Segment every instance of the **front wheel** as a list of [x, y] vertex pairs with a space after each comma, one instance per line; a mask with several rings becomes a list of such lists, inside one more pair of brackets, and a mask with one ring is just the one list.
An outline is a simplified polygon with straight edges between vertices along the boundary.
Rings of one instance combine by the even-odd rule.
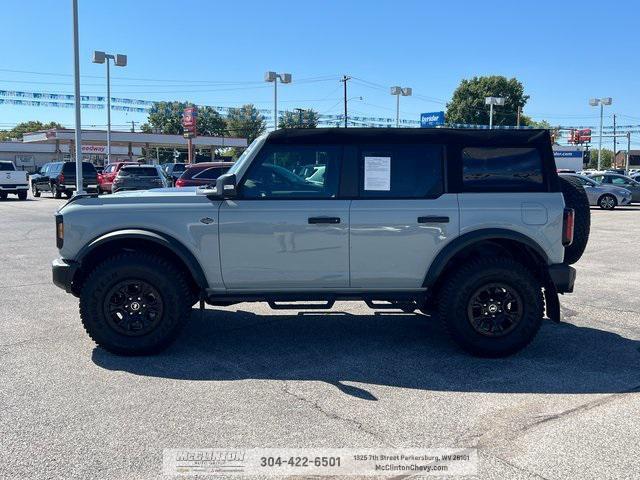
[[177, 335], [181, 327], [190, 316], [192, 294], [188, 287], [185, 275], [170, 262], [158, 257], [143, 253], [132, 252], [117, 255], [106, 260], [95, 268], [89, 275], [81, 290], [80, 301], [80, 315], [85, 329], [91, 338], [101, 347], [113, 353], [124, 355], [142, 355], [155, 353], [167, 347]]
[[601, 196], [599, 200], [598, 199], [598, 204], [601, 209], [609, 210], [613, 210], [617, 205], [617, 201], [615, 197], [614, 196], [609, 194], [604, 194], [606, 195]]
[[19, 200], [23, 201], [27, 199], [27, 190], [20, 190], [17, 194]]
[[440, 292], [439, 301], [439, 315], [445, 329], [452, 339], [464, 349], [474, 355], [485, 357], [503, 357], [517, 352], [525, 347], [532, 341], [540, 327], [543, 317], [543, 302], [540, 283], [525, 266], [514, 260], [507, 258], [486, 258], [475, 260], [465, 264], [447, 277]]

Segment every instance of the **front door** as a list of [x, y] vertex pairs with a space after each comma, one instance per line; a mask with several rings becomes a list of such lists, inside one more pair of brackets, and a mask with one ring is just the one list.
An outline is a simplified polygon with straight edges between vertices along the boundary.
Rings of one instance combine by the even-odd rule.
[[349, 286], [349, 200], [337, 199], [342, 153], [342, 148], [337, 146], [265, 145], [243, 178], [238, 180], [238, 198], [221, 202], [219, 214], [220, 248], [223, 281], [227, 289], [264, 292], [271, 290], [315, 290], [344, 288]]

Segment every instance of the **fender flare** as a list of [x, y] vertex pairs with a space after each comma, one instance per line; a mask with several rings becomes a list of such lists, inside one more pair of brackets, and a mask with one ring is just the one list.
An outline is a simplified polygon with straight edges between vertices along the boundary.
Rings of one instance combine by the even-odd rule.
[[106, 233], [94, 239], [83, 247], [78, 253], [75, 260], [81, 266], [83, 260], [93, 251], [97, 248], [110, 242], [125, 239], [140, 239], [150, 241], [168, 249], [174, 253], [184, 264], [187, 268], [198, 286], [203, 289], [208, 288], [208, 283], [202, 267], [193, 254], [183, 243], [168, 235], [156, 231], [140, 229], [123, 229]]
[[461, 251], [470, 246], [481, 241], [492, 240], [512, 240], [523, 244], [529, 247], [535, 252], [544, 260], [545, 264], [549, 264], [549, 259], [546, 253], [535, 241], [523, 234], [512, 230], [497, 228], [488, 228], [473, 231], [466, 233], [461, 236], [456, 238], [442, 248], [430, 265], [423, 283], [423, 287], [430, 287], [435, 284], [448, 263], [452, 259]]

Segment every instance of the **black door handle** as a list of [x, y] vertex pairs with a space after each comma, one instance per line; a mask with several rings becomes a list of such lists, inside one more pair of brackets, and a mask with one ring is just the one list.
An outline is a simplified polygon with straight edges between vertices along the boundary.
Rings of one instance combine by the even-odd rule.
[[339, 224], [341, 220], [339, 217], [309, 217], [308, 219], [308, 223], [311, 224]]
[[448, 216], [420, 216], [422, 217], [418, 217], [418, 223], [449, 223], [449, 219], [450, 220]]

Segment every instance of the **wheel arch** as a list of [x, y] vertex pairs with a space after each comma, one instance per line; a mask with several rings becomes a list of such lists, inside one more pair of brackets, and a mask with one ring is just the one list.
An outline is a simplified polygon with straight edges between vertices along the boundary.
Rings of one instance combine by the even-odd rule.
[[171, 261], [184, 271], [189, 281], [190, 286], [193, 290], [201, 291], [209, 286], [202, 268], [192, 252], [180, 241], [166, 234], [152, 230], [140, 229], [122, 229], [103, 234], [88, 243], [79, 251], [74, 260], [78, 263], [79, 268], [74, 280], [74, 290], [78, 290], [81, 286], [85, 275], [95, 266], [108, 257], [118, 252], [131, 250], [150, 251]]
[[478, 254], [494, 254], [502, 252], [515, 257], [527, 265], [537, 274], [540, 267], [549, 265], [549, 257], [539, 244], [522, 233], [506, 229], [496, 228], [491, 228], [472, 231], [464, 234], [447, 244], [436, 256], [429, 267], [422, 286], [433, 289], [438, 286], [444, 275], [452, 268], [471, 255]]

